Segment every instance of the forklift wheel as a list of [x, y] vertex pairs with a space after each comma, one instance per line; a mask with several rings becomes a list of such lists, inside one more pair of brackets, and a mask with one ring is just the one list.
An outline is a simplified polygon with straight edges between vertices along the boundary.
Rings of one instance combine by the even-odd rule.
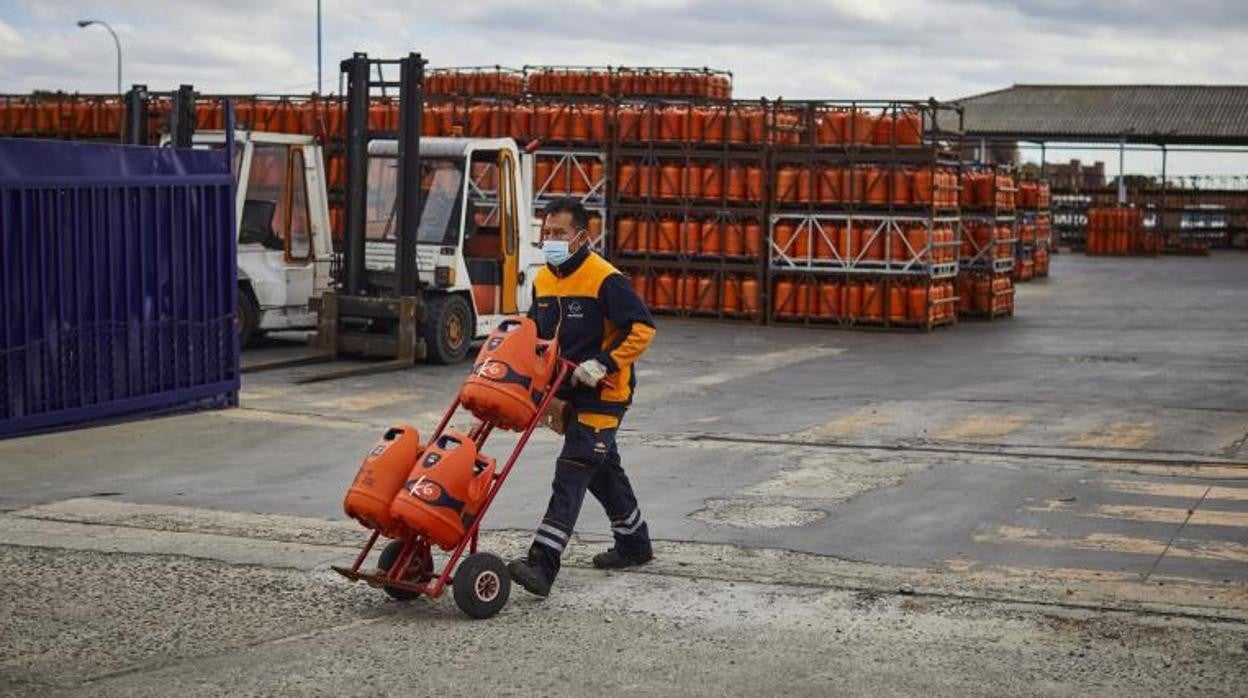
[[449, 294], [435, 297], [429, 301], [422, 334], [425, 341], [427, 352], [427, 360], [432, 363], [443, 364], [458, 363], [466, 357], [475, 332], [475, 324], [471, 307], [462, 295]]
[[[378, 564], [380, 569], [388, 572], [397, 560], [404, 546], [404, 540], [393, 540], [387, 544], [379, 555]], [[420, 593], [385, 585], [384, 589], [387, 594], [393, 598], [400, 601], [414, 599], [420, 596]], [[404, 581], [424, 581], [405, 576]], [[419, 560], [413, 560], [416, 565], [420, 564]]]
[[454, 598], [459, 608], [470, 617], [477, 619], [489, 618], [501, 610], [509, 598], [511, 580], [506, 567], [501, 559], [491, 553], [475, 553], [464, 559], [455, 572], [453, 583]]
[[259, 309], [256, 301], [249, 290], [240, 284], [237, 296], [236, 325], [239, 335], [239, 343], [240, 349], [249, 347], [256, 335], [259, 321]]

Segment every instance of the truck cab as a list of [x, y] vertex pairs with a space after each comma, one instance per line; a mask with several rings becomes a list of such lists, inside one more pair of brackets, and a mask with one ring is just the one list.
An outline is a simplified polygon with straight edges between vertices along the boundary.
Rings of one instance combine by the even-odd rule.
[[[426, 305], [425, 340], [430, 357], [439, 363], [462, 359], [472, 339], [483, 338], [503, 317], [526, 311], [531, 303], [533, 278], [544, 263], [534, 244], [539, 238], [540, 224], [534, 220], [530, 199], [532, 164], [530, 156], [522, 155], [512, 139], [437, 138], [428, 137], [420, 139], [421, 184], [424, 202], [420, 211], [416, 251], [418, 275]], [[397, 201], [398, 143], [394, 140], [370, 141], [366, 217], [365, 266], [372, 279], [383, 279], [394, 270]]]

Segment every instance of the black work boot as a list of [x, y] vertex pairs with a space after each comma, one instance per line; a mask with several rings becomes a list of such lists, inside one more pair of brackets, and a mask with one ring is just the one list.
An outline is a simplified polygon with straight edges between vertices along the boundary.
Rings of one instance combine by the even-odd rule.
[[629, 554], [621, 553], [617, 548], [613, 547], [606, 551], [593, 557], [593, 566], [600, 569], [619, 569], [642, 565], [654, 559], [652, 550], [649, 546], [640, 552]]
[[531, 554], [525, 558], [517, 558], [508, 563], [507, 567], [512, 580], [519, 584], [529, 592], [540, 597], [547, 597], [550, 591], [552, 583], [552, 577], [541, 563], [537, 556]]

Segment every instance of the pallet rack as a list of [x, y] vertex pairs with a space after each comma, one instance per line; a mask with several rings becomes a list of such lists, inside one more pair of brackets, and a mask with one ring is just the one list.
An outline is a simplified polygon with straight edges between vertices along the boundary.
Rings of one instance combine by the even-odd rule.
[[636, 286], [657, 313], [764, 322], [767, 265], [763, 242], [767, 208], [765, 177], [767, 155], [762, 118], [754, 119], [755, 129], [736, 127], [766, 113], [766, 104], [707, 100], [629, 100], [620, 101], [609, 170], [613, 173], [610, 209], [612, 213], [611, 260], [632, 275]]
[[769, 318], [776, 321], [828, 326], [930, 329], [955, 322], [953, 284], [958, 268], [957, 252], [961, 225], [957, 187], [961, 141], [960, 111], [932, 102], [864, 101], [817, 101], [778, 103], [770, 120], [772, 153], [769, 170], [770, 208], [767, 236], [770, 277]]

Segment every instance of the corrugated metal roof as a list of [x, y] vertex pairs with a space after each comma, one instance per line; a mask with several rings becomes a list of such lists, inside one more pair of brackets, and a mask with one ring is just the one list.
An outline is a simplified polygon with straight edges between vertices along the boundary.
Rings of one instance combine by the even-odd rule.
[[1248, 85], [1015, 85], [1010, 88], [954, 100], [965, 108], [964, 129], [969, 136], [1048, 140], [1091, 140], [1116, 141], [1124, 137], [1129, 142], [1248, 145]]

